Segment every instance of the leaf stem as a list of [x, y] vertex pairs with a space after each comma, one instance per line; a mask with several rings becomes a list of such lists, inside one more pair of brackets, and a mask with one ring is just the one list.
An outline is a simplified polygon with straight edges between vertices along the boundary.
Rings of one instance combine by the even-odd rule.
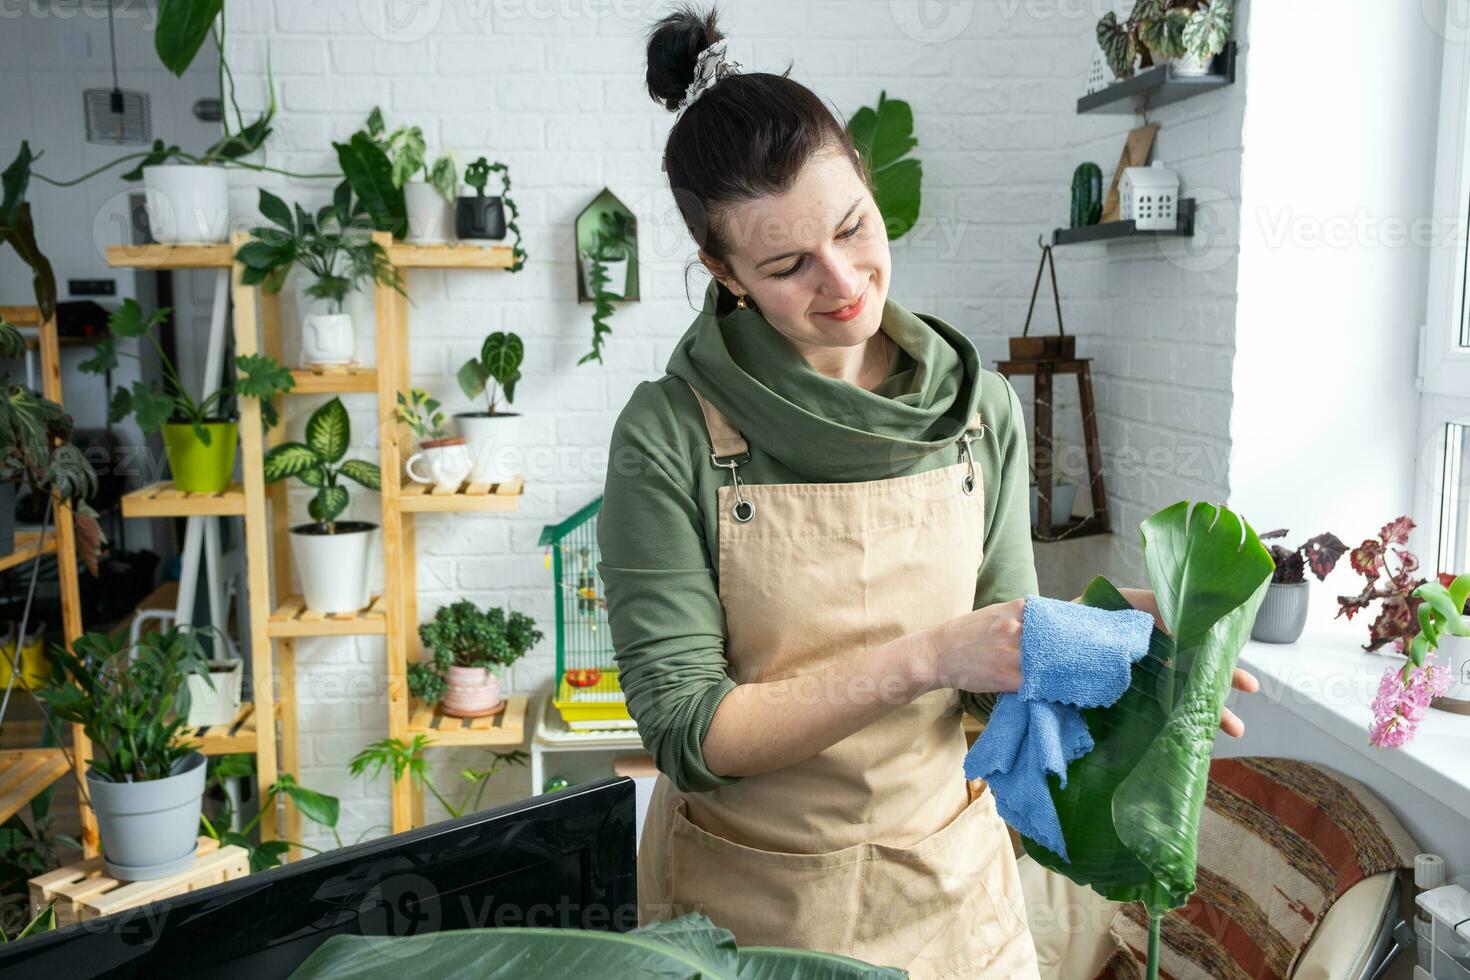
[[1159, 980], [1160, 939], [1162, 915], [1150, 912], [1148, 946], [1147, 980]]

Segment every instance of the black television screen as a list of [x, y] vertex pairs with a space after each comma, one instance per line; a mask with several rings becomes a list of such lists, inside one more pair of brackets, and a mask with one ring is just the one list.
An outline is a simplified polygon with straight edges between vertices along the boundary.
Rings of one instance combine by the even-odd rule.
[[209, 888], [0, 947], [0, 978], [168, 977], [257, 978], [286, 976], [331, 935], [406, 936], [451, 929], [512, 926], [629, 930], [637, 926], [634, 785], [631, 779], [609, 777], [431, 826], [340, 849]]

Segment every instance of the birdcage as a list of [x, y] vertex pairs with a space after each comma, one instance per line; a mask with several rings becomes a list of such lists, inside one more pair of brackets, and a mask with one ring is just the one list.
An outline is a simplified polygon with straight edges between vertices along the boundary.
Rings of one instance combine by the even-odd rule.
[[602, 500], [600, 496], [559, 524], [544, 526], [539, 544], [546, 548], [546, 566], [552, 571], [556, 614], [556, 674], [557, 690], [553, 703], [570, 729], [622, 728], [634, 727], [619, 683], [602, 584], [596, 567], [600, 556], [596, 536], [597, 518]]

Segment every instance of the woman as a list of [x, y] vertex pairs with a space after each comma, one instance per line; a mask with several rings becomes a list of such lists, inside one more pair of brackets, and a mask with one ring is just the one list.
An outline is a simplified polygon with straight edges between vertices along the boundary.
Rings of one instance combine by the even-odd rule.
[[[1020, 686], [1019, 638], [1025, 594], [1038, 591], [1029, 530], [1027, 444], [1017, 395], [1003, 376], [986, 370], [964, 334], [935, 317], [914, 315], [889, 298], [890, 258], [882, 218], [847, 132], [815, 94], [784, 76], [743, 72], [727, 58], [714, 19], [685, 9], [658, 22], [649, 38], [647, 82], [654, 99], [681, 113], [668, 138], [664, 163], [678, 205], [713, 280], [699, 314], [670, 357], [665, 377], [639, 385], [615, 424], [599, 528], [600, 562], [622, 689], [659, 770], [637, 862], [641, 924], [701, 909], [740, 943], [822, 949], [931, 977], [1035, 977], [1036, 965], [1009, 838], [983, 782], [964, 782], [962, 710], [985, 716], [986, 694]], [[1158, 615], [1150, 592], [1131, 590], [1129, 600]]]

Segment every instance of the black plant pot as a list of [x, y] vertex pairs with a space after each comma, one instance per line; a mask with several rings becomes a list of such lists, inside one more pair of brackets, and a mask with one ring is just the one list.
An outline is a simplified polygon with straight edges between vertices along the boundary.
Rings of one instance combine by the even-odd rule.
[[502, 198], [497, 196], [459, 196], [456, 202], [455, 215], [456, 235], [462, 239], [480, 239], [499, 240], [505, 237], [507, 229]]

